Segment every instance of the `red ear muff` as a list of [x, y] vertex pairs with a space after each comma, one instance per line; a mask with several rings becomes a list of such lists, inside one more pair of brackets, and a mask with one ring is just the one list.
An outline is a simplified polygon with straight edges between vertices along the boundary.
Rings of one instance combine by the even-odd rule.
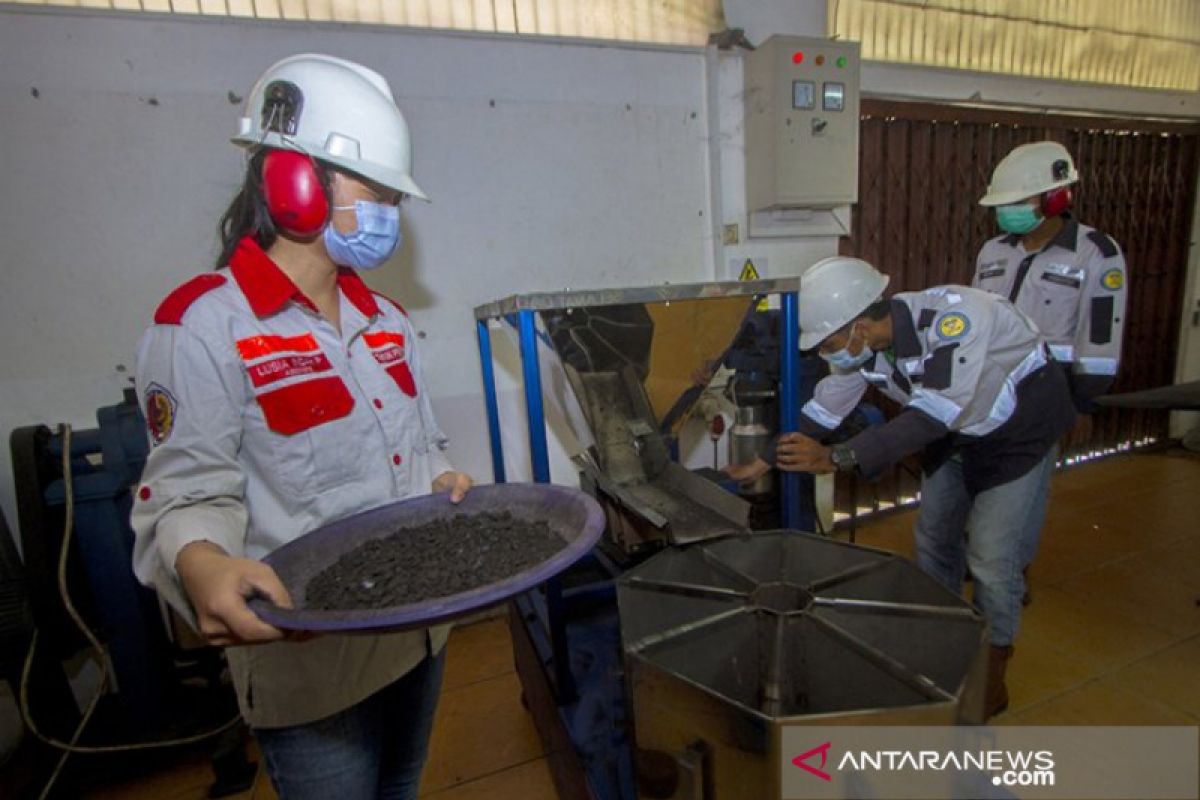
[[1059, 216], [1070, 208], [1073, 202], [1073, 195], [1070, 187], [1060, 187], [1044, 193], [1042, 199], [1042, 212], [1044, 217], [1049, 218]]
[[262, 184], [264, 197], [270, 217], [277, 227], [286, 232], [301, 237], [313, 236], [323, 228], [329, 216], [329, 202], [316, 167], [311, 157], [303, 153], [290, 150], [271, 150], [264, 159], [262, 169]]

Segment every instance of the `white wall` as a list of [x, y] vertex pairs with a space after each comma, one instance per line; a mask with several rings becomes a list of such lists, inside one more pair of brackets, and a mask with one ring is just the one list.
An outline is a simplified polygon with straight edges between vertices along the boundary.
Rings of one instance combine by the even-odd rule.
[[864, 94], [914, 100], [943, 101], [1015, 106], [1024, 110], [1043, 110], [1048, 112], [1114, 114], [1141, 117], [1200, 118], [1200, 93], [1135, 89], [1100, 85], [999, 75], [995, 74], [880, 63], [867, 63], [863, 65], [862, 86]]
[[[136, 341], [162, 297], [185, 278], [212, 267], [216, 220], [242, 178], [242, 155], [228, 141], [241, 110], [240, 102], [259, 73], [274, 60], [295, 52], [322, 51], [366, 62], [388, 77], [414, 132], [416, 177], [434, 203], [406, 205], [406, 241], [401, 256], [369, 280], [404, 304], [422, 331], [427, 376], [456, 464], [488, 481], [491, 474], [472, 311], [480, 303], [521, 291], [692, 281], [712, 275], [708, 204], [704, 54], [700, 49], [632, 48], [358, 27], [59, 12], [0, 6], [0, 140], [5, 143], [0, 209], [5, 231], [0, 266], [0, 430], [42, 422], [95, 427], [94, 408], [116, 402], [128, 380]], [[14, 522], [8, 458], [1, 459], [0, 503]]]

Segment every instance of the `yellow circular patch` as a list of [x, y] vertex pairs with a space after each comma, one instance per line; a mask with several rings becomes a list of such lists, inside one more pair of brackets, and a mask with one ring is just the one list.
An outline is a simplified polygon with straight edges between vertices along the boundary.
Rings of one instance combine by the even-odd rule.
[[1123, 273], [1120, 269], [1114, 268], [1104, 273], [1101, 280], [1102, 284], [1106, 289], [1114, 291], [1121, 289], [1124, 284], [1124, 278]]
[[970, 329], [970, 323], [968, 319], [964, 314], [957, 312], [952, 312], [943, 316], [939, 321], [937, 325], [937, 331], [939, 336], [944, 339], [954, 339], [959, 338], [964, 335]]

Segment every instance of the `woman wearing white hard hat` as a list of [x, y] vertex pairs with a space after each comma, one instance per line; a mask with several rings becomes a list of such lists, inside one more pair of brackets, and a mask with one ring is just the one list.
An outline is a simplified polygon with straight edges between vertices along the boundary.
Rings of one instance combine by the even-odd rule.
[[376, 636], [289, 637], [252, 614], [245, 601], [257, 593], [289, 606], [287, 591], [262, 556], [317, 527], [375, 506], [432, 491], [448, 491], [450, 503], [462, 500], [472, 481], [450, 465], [421, 373], [415, 330], [400, 307], [367, 288], [357, 272], [384, 266], [401, 244], [400, 201], [425, 196], [412, 178], [410, 132], [383, 76], [360, 65], [330, 56], [307, 54], [287, 58], [270, 67], [252, 88], [234, 141], [249, 153], [244, 184], [220, 221], [222, 248], [215, 270], [186, 282], [163, 301], [139, 346], [137, 380], [153, 445], [130, 518], [136, 535], [134, 570], [215, 645], [224, 645], [242, 715], [255, 734], [276, 790], [285, 798], [415, 798], [440, 685], [447, 627]]

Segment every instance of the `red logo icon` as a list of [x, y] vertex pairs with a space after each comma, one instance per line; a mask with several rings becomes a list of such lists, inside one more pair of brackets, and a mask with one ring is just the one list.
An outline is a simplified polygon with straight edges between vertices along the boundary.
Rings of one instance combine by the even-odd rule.
[[[831, 775], [823, 771], [827, 761], [828, 752], [831, 746], [831, 742], [826, 742], [792, 759], [792, 764], [808, 772], [813, 775], [826, 781], [831, 781]], [[820, 755], [820, 768], [816, 768], [804, 762], [819, 753]]]

